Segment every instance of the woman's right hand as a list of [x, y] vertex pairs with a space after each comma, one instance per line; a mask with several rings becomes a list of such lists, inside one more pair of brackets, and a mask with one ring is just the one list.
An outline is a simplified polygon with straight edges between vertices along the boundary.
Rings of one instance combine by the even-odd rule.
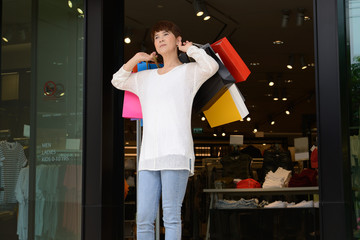
[[134, 57], [136, 58], [138, 62], [147, 61], [154, 61], [154, 59], [156, 56], [156, 52], [152, 52], [151, 54], [148, 54], [144, 52], [140, 52], [136, 53]]
[[156, 52], [152, 52], [151, 54], [148, 54], [144, 52], [138, 52], [123, 66], [124, 70], [128, 71], [132, 71], [132, 70], [139, 62], [146, 61], [154, 61], [154, 60], [156, 56]]

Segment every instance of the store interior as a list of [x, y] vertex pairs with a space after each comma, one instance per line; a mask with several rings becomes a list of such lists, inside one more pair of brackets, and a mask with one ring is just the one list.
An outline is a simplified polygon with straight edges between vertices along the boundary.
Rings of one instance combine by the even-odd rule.
[[[206, 239], [210, 235], [212, 239], [232, 239], [232, 234], [244, 237], [239, 239], [281, 239], [281, 233], [291, 238], [292, 234], [309, 239], [318, 239], [318, 210], [314, 205], [318, 200], [317, 189], [298, 193], [284, 193], [274, 192], [267, 194], [260, 193], [237, 196], [227, 193], [221, 194], [221, 200], [248, 201], [257, 198], [257, 212], [243, 209], [220, 209], [219, 194], [206, 193], [203, 189], [237, 189], [234, 179], [252, 179], [261, 184], [260, 189], [265, 189], [267, 152], [276, 151], [286, 155], [287, 162], [271, 168], [275, 172], [279, 166], [288, 171], [286, 176], [290, 178], [301, 175], [305, 169], [311, 172], [314, 181], [302, 187], [317, 187], [317, 166], [311, 164], [312, 147], [317, 145], [316, 103], [315, 78], [313, 1], [290, 1], [281, 0], [270, 2], [264, 0], [246, 1], [216, 0], [198, 1], [189, 0], [177, 1], [136, 1], [125, 0], [125, 30], [124, 39], [129, 38], [125, 44], [124, 62], [140, 51], [151, 52], [155, 50], [149, 34], [151, 26], [159, 20], [169, 20], [174, 22], [182, 29], [182, 38], [199, 44], [213, 43], [224, 37], [228, 39], [251, 72], [246, 81], [236, 83], [244, 98], [249, 114], [245, 119], [212, 128], [202, 113], [194, 111], [192, 115], [192, 125], [196, 159], [196, 167], [195, 176], [189, 179], [188, 188], [183, 207], [183, 239]], [[130, 187], [125, 206], [125, 239], [134, 239], [136, 231], [134, 222], [136, 205], [136, 169], [137, 131], [137, 120], [125, 119], [125, 176]], [[301, 138], [306, 140], [304, 152], [307, 160], [295, 156], [298, 151], [295, 146]], [[261, 201], [281, 205], [280, 209], [267, 210], [265, 217]], [[246, 225], [260, 221], [271, 222], [271, 226], [256, 228]], [[231, 135], [243, 136], [243, 144], [230, 144]], [[291, 210], [285, 206], [291, 204], [310, 204], [300, 210]], [[218, 225], [230, 226], [238, 230], [225, 237], [224, 232], [228, 231]], [[197, 16], [196, 12], [198, 5], [205, 8], [203, 16]], [[236, 161], [235, 165], [226, 165], [229, 158]], [[281, 229], [277, 229], [276, 224], [289, 225]], [[209, 210], [212, 200], [216, 210]], [[293, 225], [302, 226], [296, 232]], [[257, 231], [262, 231], [264, 235], [255, 235]], [[230, 218], [237, 219], [226, 223]], [[159, 228], [162, 237], [163, 228]], [[217, 197], [217, 202], [210, 196]], [[206, 15], [211, 17], [204, 21]], [[281, 189], [289, 187], [283, 185]]]

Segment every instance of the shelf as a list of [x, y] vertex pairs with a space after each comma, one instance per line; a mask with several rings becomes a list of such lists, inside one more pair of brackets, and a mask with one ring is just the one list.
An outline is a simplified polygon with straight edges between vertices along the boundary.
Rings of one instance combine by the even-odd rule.
[[291, 187], [286, 188], [263, 188], [241, 189], [232, 188], [222, 189], [204, 189], [203, 191], [206, 193], [230, 193], [240, 195], [252, 195], [256, 194], [261, 195], [292, 195], [313, 194], [318, 194], [319, 190], [319, 187]]

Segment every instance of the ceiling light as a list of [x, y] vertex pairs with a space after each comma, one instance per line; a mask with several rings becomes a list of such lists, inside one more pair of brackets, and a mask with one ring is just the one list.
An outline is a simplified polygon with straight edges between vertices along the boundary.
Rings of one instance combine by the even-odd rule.
[[287, 101], [288, 100], [287, 97], [287, 93], [285, 88], [283, 89], [282, 90], [282, 101]]
[[266, 143], [261, 144], [264, 146], [266, 146]]
[[307, 65], [307, 66], [312, 67], [316, 66], [315, 65], [314, 63], [310, 63], [308, 64]]
[[290, 54], [289, 59], [287, 66], [288, 69], [293, 69], [294, 59], [294, 57], [295, 56], [291, 55]]
[[287, 79], [286, 81], [285, 79], [285, 83], [292, 83], [294, 81], [290, 79]]
[[212, 136], [217, 137], [217, 134], [215, 133], [212, 134], [214, 135]]
[[273, 79], [273, 76], [269, 75], [268, 76], [268, 85], [271, 87], [275, 85], [275, 83]]
[[2, 40], [5, 42], [9, 42], [7, 38], [6, 37], [2, 37]]
[[238, 130], [234, 130], [234, 132], [238, 132]]
[[226, 133], [224, 132], [223, 131], [222, 136], [226, 136]]
[[253, 133], [257, 133], [258, 131], [258, 127], [259, 129], [258, 124], [255, 124], [254, 128]]
[[280, 45], [284, 44], [284, 42], [280, 40], [273, 41], [273, 44], [276, 45]]
[[285, 110], [286, 115], [290, 115], [291, 113], [289, 109]]
[[286, 9], [284, 10], [282, 10], [283, 16], [282, 14], [282, 19], [281, 26], [282, 28], [286, 28], [288, 24], [290, 13], [290, 11]]
[[204, 16], [203, 20], [206, 21], [210, 19], [211, 17], [206, 8], [204, 6]]
[[249, 121], [247, 122], [251, 121], [251, 117], [249, 115], [246, 119], [246, 121]]
[[193, 5], [195, 12], [196, 16], [200, 17], [201, 16], [204, 14], [204, 2], [201, 0], [195, 0], [193, 1]]
[[201, 121], [205, 121], [207, 119], [204, 117], [205, 116], [201, 117]]
[[124, 40], [125, 43], [130, 44], [131, 42], [131, 41], [130, 37], [125, 37]]
[[79, 8], [77, 8], [78, 13], [80, 14], [84, 14], [83, 10]]
[[70, 0], [68, 0], [68, 4], [69, 8], [72, 8], [73, 6], [72, 1]]
[[297, 15], [296, 24], [298, 26], [302, 26], [304, 21], [304, 15], [305, 9], [303, 8], [299, 8], [298, 11]]
[[308, 16], [304, 16], [304, 21], [310, 21], [312, 19]]
[[300, 58], [301, 65], [301, 69], [303, 70], [307, 68], [307, 66], [304, 59], [304, 58], [303, 54]]
[[271, 125], [275, 125], [275, 121], [273, 119], [270, 123]]
[[274, 101], [278, 101], [279, 99], [279, 90], [276, 88], [274, 88], [273, 95], [273, 99]]
[[261, 64], [258, 62], [251, 62], [250, 65], [253, 66], [259, 66]]

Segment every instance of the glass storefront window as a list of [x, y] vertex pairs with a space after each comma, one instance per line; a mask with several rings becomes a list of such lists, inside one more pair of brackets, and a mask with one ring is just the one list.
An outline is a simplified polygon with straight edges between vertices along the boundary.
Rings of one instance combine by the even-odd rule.
[[[34, 6], [32, 1], [1, 1], [1, 38], [0, 121], [0, 239], [81, 239], [82, 174], [84, 73], [84, 1], [38, 1]], [[28, 198], [34, 196], [33, 200]]]
[[347, 41], [350, 49], [350, 85], [349, 83], [350, 91], [350, 119], [349, 117], [350, 125], [350, 146], [351, 162], [352, 184], [352, 197], [354, 205], [353, 208], [353, 218], [354, 226], [353, 224], [354, 238], [356, 239], [360, 239], [360, 161], [360, 147], [359, 149], [360, 141], [359, 133], [360, 125], [360, 49], [360, 31], [359, 27], [360, 21], [360, 0], [351, 0], [346, 3], [347, 9], [347, 15], [348, 37]]

